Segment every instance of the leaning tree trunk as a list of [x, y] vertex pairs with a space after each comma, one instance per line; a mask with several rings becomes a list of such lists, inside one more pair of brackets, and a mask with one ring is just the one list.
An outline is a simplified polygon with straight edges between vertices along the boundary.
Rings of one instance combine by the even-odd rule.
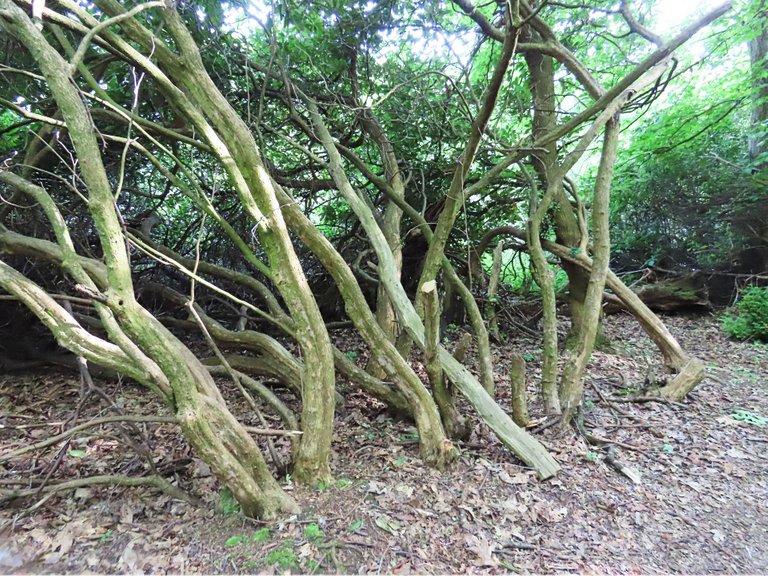
[[[302, 419], [303, 433], [293, 475], [300, 481], [310, 483], [330, 478], [330, 453], [334, 408], [333, 393], [335, 385], [332, 346], [321, 315], [290, 240], [270, 178], [266, 171], [257, 145], [248, 127], [217, 88], [204, 68], [197, 46], [174, 8], [164, 8], [162, 12], [169, 31], [180, 54], [174, 54], [135, 19], [129, 18], [121, 23], [131, 38], [156, 54], [162, 71], [114, 35], [110, 37], [120, 49], [150, 72], [172, 104], [201, 132], [228, 174], [246, 211], [252, 219], [271, 266], [272, 280], [283, 298], [296, 325], [295, 335], [304, 355]], [[124, 8], [113, 0], [99, 0], [96, 5], [112, 16], [126, 15]]]
[[[242, 426], [229, 412], [214, 382], [205, 368], [191, 352], [135, 301], [130, 266], [121, 228], [114, 209], [114, 200], [88, 111], [75, 88], [70, 66], [49, 44], [27, 15], [9, 0], [0, 0], [3, 26], [27, 48], [42, 70], [68, 128], [70, 137], [79, 162], [81, 176], [88, 190], [88, 205], [100, 240], [106, 266], [108, 290], [97, 298], [110, 310], [127, 339], [136, 345], [161, 371], [171, 389], [170, 398], [188, 441], [224, 484], [230, 488], [247, 515], [274, 518], [280, 511], [296, 511], [295, 501], [283, 492], [270, 474], [257, 446]], [[41, 319], [48, 314], [44, 309], [32, 308]], [[62, 339], [62, 344], [75, 348], [71, 342]], [[130, 346], [127, 355], [136, 354]]]
[[[379, 280], [386, 289], [389, 300], [401, 316], [404, 302], [410, 304], [399, 280], [394, 257], [384, 236], [372, 212], [354, 190], [343, 169], [340, 155], [326, 126], [321, 117], [316, 103], [312, 101], [308, 103], [313, 126], [320, 141], [325, 148], [329, 158], [328, 169], [338, 188], [359, 220], [369, 239], [378, 257]], [[446, 437], [436, 405], [424, 386], [419, 380], [419, 385], [410, 385], [408, 392], [416, 403], [413, 409], [420, 435], [422, 456], [428, 462], [440, 468], [455, 457], [454, 451]], [[377, 365], [384, 367], [383, 358], [376, 358]]]
[[[482, 105], [473, 121], [468, 139], [457, 165], [439, 217], [425, 258], [416, 299], [416, 310], [421, 312], [421, 287], [427, 282], [435, 280], [443, 264], [447, 243], [465, 199], [465, 179], [474, 161], [484, 133], [496, 106], [500, 90], [517, 44], [516, 30], [510, 25], [505, 36], [501, 55], [495, 65], [492, 77], [484, 94]], [[492, 367], [488, 365], [491, 361], [490, 351], [481, 351], [480, 358], [486, 365], [481, 371], [481, 382], [486, 392], [492, 396], [496, 393]], [[487, 329], [483, 333], [487, 339]]]
[[[387, 184], [396, 198], [405, 199], [405, 186], [392, 143], [389, 139], [371, 110], [364, 109], [361, 122], [373, 139], [379, 149], [379, 153], [384, 165], [384, 175]], [[402, 244], [400, 234], [402, 216], [403, 212], [396, 202], [390, 199], [387, 203], [380, 221], [380, 227], [386, 239], [395, 262], [395, 271], [399, 280], [402, 270]], [[377, 289], [376, 310], [377, 321], [392, 342], [396, 342], [399, 335], [399, 328], [395, 310], [389, 298], [383, 282], [379, 281]], [[379, 377], [384, 373], [383, 369], [373, 361], [368, 368], [372, 375]]]

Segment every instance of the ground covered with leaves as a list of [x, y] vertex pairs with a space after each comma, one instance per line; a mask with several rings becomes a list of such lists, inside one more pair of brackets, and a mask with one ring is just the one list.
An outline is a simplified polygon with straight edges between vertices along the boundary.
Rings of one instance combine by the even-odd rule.
[[[2, 460], [2, 455], [53, 436], [76, 423], [67, 421], [78, 412], [78, 423], [112, 413], [97, 394], [82, 402], [79, 377], [53, 370], [0, 376], [0, 490], [35, 488], [50, 473], [47, 483], [107, 474], [139, 476], [148, 472], [141, 450], [150, 450], [157, 472], [199, 500], [193, 505], [150, 487], [83, 486], [48, 497], [45, 493], [4, 501], [0, 513], [0, 572], [93, 573], [501, 573], [601, 572], [620, 573], [758, 573], [768, 569], [768, 487], [766, 447], [768, 432], [768, 346], [728, 341], [713, 316], [672, 317], [665, 320], [683, 345], [708, 363], [708, 377], [683, 404], [631, 401], [642, 393], [649, 363], [658, 363], [656, 351], [631, 318], [618, 314], [607, 319], [606, 332], [614, 348], [595, 353], [588, 371], [583, 431], [606, 444], [589, 443], [580, 435], [548, 428], [536, 434], [564, 466], [557, 478], [541, 483], [505, 449], [477, 419], [457, 465], [442, 474], [420, 464], [414, 427], [394, 419], [372, 400], [351, 392], [337, 415], [333, 484], [309, 488], [293, 486], [287, 476], [283, 481], [302, 506], [303, 514], [271, 523], [252, 522], [239, 515], [232, 500], [189, 449], [172, 423], [140, 423], [119, 430], [114, 423], [82, 430], [68, 443]], [[534, 397], [541, 352], [537, 340], [515, 339], [513, 344], [496, 347], [500, 402], [507, 407], [506, 360], [512, 351], [522, 352], [528, 361], [529, 393]], [[98, 382], [99, 388], [127, 414], [165, 413], [145, 391], [126, 382]], [[362, 365], [366, 353], [339, 333], [340, 342]], [[231, 393], [233, 409], [256, 427], [259, 423]], [[288, 441], [279, 439], [274, 452], [285, 453]], [[539, 406], [532, 401], [531, 414], [536, 418]]]

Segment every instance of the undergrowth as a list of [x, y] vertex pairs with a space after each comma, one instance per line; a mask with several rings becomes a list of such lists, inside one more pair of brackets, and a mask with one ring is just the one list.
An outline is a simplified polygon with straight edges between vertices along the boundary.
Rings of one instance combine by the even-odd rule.
[[737, 303], [723, 318], [722, 326], [728, 335], [739, 340], [757, 340], [768, 341], [768, 287], [750, 287], [742, 292]]

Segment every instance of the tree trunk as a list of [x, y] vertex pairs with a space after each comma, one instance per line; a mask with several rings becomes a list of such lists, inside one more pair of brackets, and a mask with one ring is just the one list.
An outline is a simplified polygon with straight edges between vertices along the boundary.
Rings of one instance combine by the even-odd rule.
[[439, 357], [439, 340], [440, 310], [437, 294], [436, 283], [432, 281], [422, 285], [424, 308], [425, 342], [424, 354], [425, 364], [434, 396], [446, 431], [452, 439], [463, 439], [468, 433], [464, 420], [456, 408], [454, 400], [444, 376]]
[[[174, 8], [166, 8], [161, 11], [179, 54], [173, 54], [164, 46], [158, 48], [150, 33], [134, 19], [125, 20], [123, 26], [128, 35], [156, 55], [162, 71], [115, 37], [122, 51], [130, 51], [132, 57], [147, 68], [170, 101], [203, 135], [225, 169], [238, 193], [244, 208], [253, 220], [263, 248], [269, 260], [273, 282], [284, 299], [296, 326], [295, 335], [304, 355], [302, 419], [303, 434], [295, 465], [294, 476], [299, 482], [312, 483], [330, 479], [330, 459], [334, 408], [333, 393], [335, 385], [332, 347], [321, 315], [290, 240], [272, 184], [251, 131], [220, 92], [204, 68], [197, 45]], [[97, 5], [111, 16], [125, 14], [124, 8], [113, 0], [98, 0]]]
[[575, 334], [576, 341], [567, 353], [560, 384], [560, 396], [563, 408], [562, 423], [568, 426], [579, 405], [583, 394], [583, 373], [593, 349], [600, 322], [602, 296], [609, 267], [610, 254], [609, 213], [610, 191], [618, 145], [619, 124], [618, 114], [606, 124], [603, 148], [593, 196], [592, 215], [594, 241], [593, 252], [593, 261], [586, 294], [581, 315], [573, 320], [574, 324], [579, 321]]
[[510, 381], [513, 409], [513, 419], [518, 426], [524, 427], [528, 425], [529, 421], [529, 417], [527, 401], [526, 380], [526, 364], [524, 358], [519, 354], [516, 353], [512, 355], [510, 365]]
[[[109, 289], [105, 301], [131, 345], [125, 344], [131, 351], [133, 342], [159, 367], [171, 388], [173, 403], [186, 438], [223, 483], [232, 490], [246, 514], [272, 518], [280, 511], [297, 511], [296, 504], [279, 486], [271, 476], [257, 446], [237, 420], [230, 414], [210, 375], [192, 353], [135, 301], [128, 257], [120, 225], [114, 209], [114, 200], [88, 111], [75, 88], [69, 65], [49, 44], [27, 15], [8, 0], [0, 0], [5, 26], [25, 45], [39, 65], [46, 78], [69, 130], [71, 140], [78, 158], [82, 178], [88, 190], [88, 205], [98, 232], [105, 261]], [[44, 309], [32, 309], [41, 319], [48, 314]], [[62, 344], [74, 348], [71, 342], [64, 340]]]
[[494, 250], [492, 268], [487, 291], [487, 299], [485, 309], [485, 314], [488, 324], [488, 333], [493, 336], [497, 342], [501, 340], [498, 323], [498, 314], [496, 304], [500, 279], [504, 244], [501, 240]]
[[558, 351], [558, 341], [556, 307], [556, 297], [554, 289], [554, 276], [541, 244], [541, 225], [553, 198], [557, 182], [548, 182], [546, 191], [541, 199], [538, 198], [538, 187], [534, 179], [530, 177], [531, 191], [530, 196], [527, 240], [534, 279], [541, 289], [543, 314], [543, 362], [541, 380], [541, 388], [545, 411], [549, 414], [560, 414], [561, 408], [557, 387]]

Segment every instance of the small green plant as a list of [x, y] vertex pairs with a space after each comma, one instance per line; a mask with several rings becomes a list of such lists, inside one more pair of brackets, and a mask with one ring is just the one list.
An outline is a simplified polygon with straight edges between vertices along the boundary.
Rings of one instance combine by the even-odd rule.
[[350, 360], [354, 361], [358, 358], [358, 353], [355, 351], [347, 351], [346, 353], [345, 351], [345, 356]]
[[251, 538], [253, 542], [261, 543], [266, 542], [271, 539], [271, 530], [267, 528], [262, 528], [253, 533]]
[[364, 523], [362, 519], [359, 519], [352, 522], [347, 529], [347, 530], [350, 534], [353, 533], [357, 532], [359, 530], [363, 527]]
[[535, 360], [536, 356], [533, 352], [528, 352], [523, 355], [523, 359], [527, 362], [530, 362]]
[[593, 463], [597, 462], [599, 458], [597, 453], [593, 452], [588, 452], [585, 456], [586, 460]]
[[240, 512], [240, 506], [229, 489], [225, 487], [221, 489], [219, 496], [219, 508], [224, 515], [231, 515]]
[[321, 529], [317, 523], [311, 523], [305, 527], [304, 531], [304, 535], [308, 540], [313, 542], [317, 542], [325, 538], [325, 532]]
[[674, 447], [670, 444], [664, 444], [661, 449], [663, 453], [669, 454], [673, 454], [675, 451]]
[[281, 547], [270, 552], [265, 559], [266, 564], [272, 565], [276, 565], [285, 570], [290, 569], [298, 568], [299, 564], [298, 558], [291, 545], [286, 544]]
[[750, 287], [742, 292], [737, 303], [724, 317], [721, 325], [728, 335], [739, 340], [753, 339], [757, 340], [768, 341], [768, 287]]
[[347, 478], [341, 478], [336, 481], [336, 487], [340, 489], [353, 485], [353, 481]]
[[236, 535], [229, 538], [225, 541], [225, 547], [234, 547], [248, 541], [249, 539], [247, 535]]
[[113, 529], [109, 529], [100, 537], [99, 542], [102, 544], [106, 543], [112, 536], [113, 534]]
[[759, 415], [749, 411], [743, 410], [739, 410], [732, 414], [732, 418], [738, 421], [751, 425], [763, 427], [762, 426], [768, 425], [768, 418]]

